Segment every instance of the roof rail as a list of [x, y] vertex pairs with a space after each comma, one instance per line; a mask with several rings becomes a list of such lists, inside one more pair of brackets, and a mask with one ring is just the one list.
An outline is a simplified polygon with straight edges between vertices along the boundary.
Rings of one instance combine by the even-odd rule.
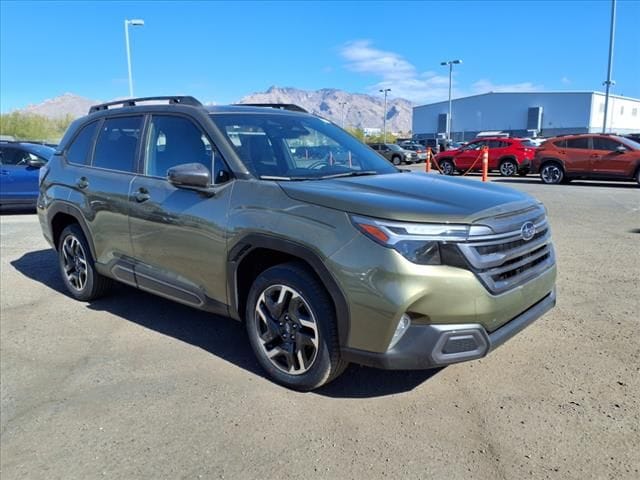
[[192, 96], [158, 96], [156, 97], [145, 97], [125, 99], [96, 105], [90, 107], [89, 113], [92, 113], [103, 110], [107, 110], [112, 106], [120, 105], [123, 107], [128, 107], [135, 106], [141, 102], [164, 100], [167, 100], [169, 104], [177, 104], [195, 106], [202, 106], [202, 103]]
[[309, 112], [305, 109], [295, 104], [275, 103], [245, 103], [241, 104], [237, 104], [235, 105], [242, 106], [264, 107], [271, 108], [300, 112], [305, 113]]

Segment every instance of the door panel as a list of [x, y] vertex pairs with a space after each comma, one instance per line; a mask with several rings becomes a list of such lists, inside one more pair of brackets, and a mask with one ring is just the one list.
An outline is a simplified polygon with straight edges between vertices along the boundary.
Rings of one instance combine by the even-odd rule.
[[605, 137], [593, 137], [593, 147], [592, 172], [594, 176], [613, 177], [623, 176], [630, 177], [632, 174], [631, 168], [633, 163], [630, 158], [631, 152], [627, 150], [624, 154], [615, 150], [619, 147], [624, 147], [624, 145], [611, 138]]
[[566, 148], [564, 149], [565, 153], [565, 166], [567, 173], [586, 174], [591, 174], [591, 168], [594, 157], [594, 153], [591, 149], [591, 141], [590, 137], [580, 137], [578, 138], [568, 139]]
[[8, 147], [3, 147], [0, 153], [0, 197], [4, 203], [28, 204], [35, 203], [38, 193], [38, 182], [39, 168], [29, 167], [27, 163], [30, 158], [38, 158], [37, 156], [21, 149]]
[[[456, 168], [461, 169], [467, 169], [471, 167], [476, 160], [480, 154], [484, 145], [487, 143], [483, 141], [479, 141], [477, 142], [473, 142], [469, 144], [459, 153], [455, 157]], [[477, 161], [474, 167], [479, 169], [482, 168], [481, 159]]]
[[203, 307], [211, 300], [220, 304], [227, 305], [226, 276], [226, 223], [229, 198], [232, 188], [232, 183], [223, 186], [211, 197], [196, 191], [175, 187], [165, 180], [159, 178], [139, 176], [133, 181], [130, 198], [130, 230], [136, 264], [136, 276], [140, 287], [194, 306]]

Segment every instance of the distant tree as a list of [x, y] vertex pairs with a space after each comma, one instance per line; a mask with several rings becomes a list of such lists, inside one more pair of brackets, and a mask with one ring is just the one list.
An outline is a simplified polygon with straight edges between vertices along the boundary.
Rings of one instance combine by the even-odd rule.
[[17, 112], [0, 115], [0, 134], [11, 136], [19, 140], [52, 140], [56, 141], [60, 139], [73, 119], [71, 115], [58, 119], [52, 119], [44, 116]]
[[359, 128], [351, 127], [347, 127], [346, 130], [352, 135], [357, 138], [361, 141], [365, 140], [364, 130], [363, 130]]

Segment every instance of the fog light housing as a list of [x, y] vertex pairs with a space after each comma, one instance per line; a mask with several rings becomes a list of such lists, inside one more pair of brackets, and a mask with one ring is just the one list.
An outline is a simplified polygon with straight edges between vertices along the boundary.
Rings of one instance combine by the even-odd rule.
[[401, 317], [389, 345], [388, 350], [390, 350], [394, 347], [407, 331], [411, 323], [410, 317], [405, 312]]

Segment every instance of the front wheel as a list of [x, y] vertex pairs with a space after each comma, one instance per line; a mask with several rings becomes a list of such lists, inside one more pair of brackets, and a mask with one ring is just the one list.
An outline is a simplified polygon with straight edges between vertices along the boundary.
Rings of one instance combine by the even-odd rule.
[[343, 372], [348, 364], [340, 359], [336, 319], [331, 300], [323, 286], [303, 266], [296, 263], [286, 263], [269, 268], [258, 276], [250, 289], [245, 315], [247, 331], [252, 348], [260, 364], [273, 380], [292, 389], [306, 391], [317, 388], [331, 381]]
[[500, 165], [499, 169], [501, 176], [510, 177], [516, 174], [518, 170], [518, 166], [516, 162], [512, 160], [504, 160]]
[[400, 157], [398, 156], [393, 156], [392, 159], [392, 163], [397, 166], [401, 165], [402, 161]]
[[543, 183], [548, 184], [559, 184], [563, 182], [564, 178], [564, 172], [561, 166], [554, 162], [550, 162], [543, 165], [540, 171], [540, 176]]

